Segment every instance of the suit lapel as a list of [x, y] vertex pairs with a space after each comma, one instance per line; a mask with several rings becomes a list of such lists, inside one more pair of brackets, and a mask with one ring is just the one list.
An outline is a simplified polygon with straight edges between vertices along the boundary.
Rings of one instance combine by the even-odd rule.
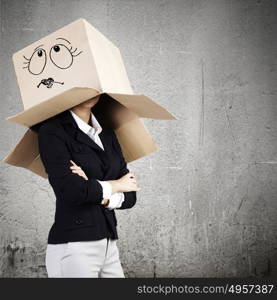
[[[105, 153], [105, 151], [92, 139], [86, 134], [82, 131], [81, 130], [77, 130], [75, 135], [75, 139], [80, 142], [85, 144], [93, 148], [94, 149]], [[105, 138], [104, 129], [102, 129], [101, 134], [100, 132], [99, 136], [103, 145], [104, 149], [106, 148], [105, 145], [106, 145]]]
[[[106, 154], [107, 146], [107, 141], [106, 139], [108, 138], [104, 128], [102, 126], [102, 130], [99, 135], [100, 138], [102, 143], [105, 150], [102, 149], [97, 143], [81, 130], [79, 128], [77, 124], [69, 111], [67, 110], [59, 115], [61, 122], [63, 125], [68, 134], [70, 135], [76, 140], [81, 143], [83, 143], [89, 146], [95, 150], [103, 154]], [[99, 122], [101, 126], [103, 125]]]

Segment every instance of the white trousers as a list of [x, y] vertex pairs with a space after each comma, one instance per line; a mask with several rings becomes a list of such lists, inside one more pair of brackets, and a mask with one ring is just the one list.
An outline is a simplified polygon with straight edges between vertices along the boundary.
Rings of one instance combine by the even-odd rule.
[[71, 277], [110, 278], [116, 277], [117, 278], [125, 278], [123, 270], [120, 262], [119, 253], [116, 242], [116, 240], [112, 240], [108, 238], [104, 238], [104, 239], [93, 241], [70, 242], [61, 244], [47, 244], [45, 260], [48, 277]]

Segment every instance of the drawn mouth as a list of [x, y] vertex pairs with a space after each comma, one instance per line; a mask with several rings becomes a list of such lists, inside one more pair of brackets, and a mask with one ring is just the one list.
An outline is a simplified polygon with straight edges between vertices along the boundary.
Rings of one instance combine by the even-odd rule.
[[37, 86], [37, 88], [39, 88], [41, 84], [46, 86], [48, 88], [52, 88], [52, 87], [54, 84], [55, 83], [63, 85], [65, 83], [63, 82], [57, 82], [53, 80], [55, 79], [51, 78], [47, 78], [49, 79], [42, 79], [40, 83]]

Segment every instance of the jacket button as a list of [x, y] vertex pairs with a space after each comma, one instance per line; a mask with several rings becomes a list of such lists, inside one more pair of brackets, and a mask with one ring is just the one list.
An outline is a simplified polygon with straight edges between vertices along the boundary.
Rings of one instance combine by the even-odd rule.
[[83, 223], [83, 220], [81, 219], [76, 219], [75, 222], [75, 224], [79, 224], [78, 225]]

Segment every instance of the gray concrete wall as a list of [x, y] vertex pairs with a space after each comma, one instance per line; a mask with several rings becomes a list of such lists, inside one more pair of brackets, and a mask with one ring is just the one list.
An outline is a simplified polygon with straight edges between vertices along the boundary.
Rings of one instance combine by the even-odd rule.
[[[11, 54], [38, 39], [80, 17], [84, 17], [117, 45], [120, 49], [133, 87], [136, 92], [148, 95], [167, 108], [177, 117], [178, 121], [161, 121], [143, 119], [161, 151], [129, 164], [130, 170], [136, 174], [141, 188], [136, 206], [131, 210], [117, 211], [119, 238], [118, 245], [126, 277], [203, 277], [260, 276], [277, 275], [277, 168], [276, 79], [277, 71], [276, 18], [277, 2], [268, 0], [216, 0], [205, 1], [200, 0], [102, 1], [83, 0], [55, 1], [41, 1], [1, 0], [1, 44], [0, 61], [1, 83], [0, 90], [1, 100], [1, 159], [9, 152], [27, 129], [4, 119], [23, 109], [11, 59]], [[47, 234], [53, 220], [55, 197], [48, 182], [28, 171], [1, 163], [0, 239], [0, 277], [46, 277], [44, 258]]]

